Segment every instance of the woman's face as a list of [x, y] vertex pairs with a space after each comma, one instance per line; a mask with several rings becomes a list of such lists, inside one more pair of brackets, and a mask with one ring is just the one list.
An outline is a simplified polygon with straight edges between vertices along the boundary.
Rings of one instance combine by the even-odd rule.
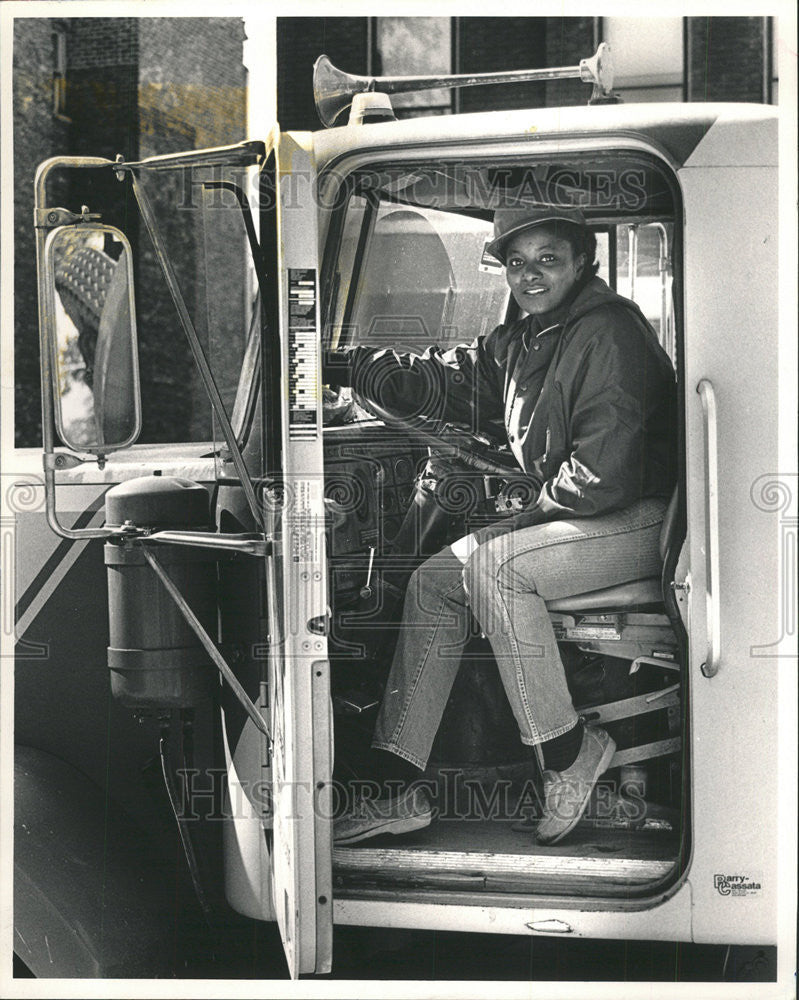
[[514, 298], [523, 311], [530, 314], [548, 313], [558, 308], [567, 298], [582, 274], [585, 264], [585, 254], [575, 255], [571, 244], [557, 235], [546, 226], [539, 226], [519, 233], [511, 239], [506, 252], [506, 278]]

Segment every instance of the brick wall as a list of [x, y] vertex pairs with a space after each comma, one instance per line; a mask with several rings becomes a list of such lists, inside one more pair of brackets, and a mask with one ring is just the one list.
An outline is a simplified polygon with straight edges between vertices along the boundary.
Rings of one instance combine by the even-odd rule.
[[[241, 18], [145, 18], [139, 22], [138, 101], [140, 157], [235, 143], [246, 138], [246, 79], [242, 62], [244, 31]], [[213, 364], [215, 378], [224, 387], [235, 387], [245, 329], [246, 290], [242, 271], [231, 271], [232, 258], [245, 252], [241, 243], [222, 242], [217, 218], [214, 239], [205, 240], [197, 190], [187, 198], [183, 173], [153, 177], [147, 186], [192, 319]], [[141, 233], [137, 280], [148, 296], [141, 296], [139, 323], [145, 333], [140, 342], [141, 380], [149, 386], [143, 437], [151, 441], [201, 440], [211, 436], [210, 407], [148, 237]], [[213, 291], [213, 277], [226, 274], [225, 309], [215, 311], [213, 329], [209, 330], [207, 290]], [[207, 173], [193, 180], [209, 179]]]
[[[540, 68], [546, 66], [546, 18], [483, 17], [475, 18], [461, 17], [457, 19], [459, 66], [454, 72], [475, 73]], [[497, 110], [525, 108], [543, 106], [545, 98], [545, 84], [538, 82], [520, 83], [464, 88], [460, 92], [460, 107], [462, 111]]]
[[[66, 109], [71, 121], [67, 145], [58, 151], [71, 155], [102, 156], [112, 161], [119, 152], [127, 159], [136, 159], [139, 153], [137, 95], [138, 29], [134, 18], [77, 18], [64, 21], [67, 35], [67, 80]], [[105, 223], [119, 227], [131, 238], [135, 253], [137, 234], [131, 231], [128, 208], [120, 198], [120, 184], [110, 171], [85, 170], [69, 172], [69, 208], [87, 204], [91, 210], [102, 214]]]
[[[312, 77], [314, 62], [319, 55], [327, 54], [334, 64], [347, 73], [362, 75], [367, 73], [368, 18], [342, 18], [278, 17], [277, 22], [277, 74], [278, 120], [283, 130], [315, 130], [322, 127], [314, 106]], [[379, 67], [373, 67], [373, 73], [380, 73]]]
[[138, 27], [134, 18], [76, 18], [64, 22], [67, 27], [67, 109], [73, 124], [70, 134], [69, 152], [74, 155], [101, 155], [112, 159], [120, 151], [126, 159], [138, 156], [137, 70], [138, 50]]
[[[578, 65], [581, 59], [592, 56], [596, 50], [595, 19], [590, 17], [548, 17], [546, 21], [546, 65], [551, 67]], [[591, 97], [592, 86], [577, 79], [568, 80], [548, 81], [546, 85], [546, 105], [551, 107], [564, 106], [585, 105]]]
[[[456, 72], [491, 72], [577, 65], [581, 59], [592, 56], [596, 48], [594, 17], [548, 17], [544, 18], [480, 17], [476, 18], [458, 18], [460, 65]], [[488, 110], [586, 104], [591, 94], [591, 87], [576, 79], [468, 88], [461, 91], [461, 110]]]
[[[31, 217], [34, 171], [39, 162], [54, 154], [90, 154], [112, 158], [120, 152], [127, 160], [176, 150], [233, 143], [246, 138], [246, 82], [242, 59], [244, 32], [240, 18], [104, 18], [16, 19], [14, 39], [16, 440], [19, 447], [40, 444], [38, 321], [34, 241]], [[141, 232], [132, 198], [112, 176], [93, 171], [71, 171], [69, 182], [50, 187], [55, 201], [73, 209], [85, 203], [128, 234], [136, 256], [137, 305], [144, 412], [143, 441], [173, 441], [210, 435], [209, 411], [203, 391], [197, 386], [187, 345], [147, 236]], [[201, 326], [206, 304], [196, 298], [207, 268], [198, 276], [198, 213], [175, 212], [179, 198], [165, 179], [156, 185], [155, 200], [171, 249]], [[51, 34], [56, 22], [67, 32], [66, 121], [54, 117], [52, 110], [53, 48]], [[227, 292], [220, 343], [241, 345], [245, 281], [241, 271]], [[209, 273], [220, 271], [232, 247], [221, 245], [211, 254]], [[223, 379], [229, 387], [238, 361], [232, 354], [220, 363]]]
[[[38, 311], [34, 233], [32, 224], [33, 180], [37, 165], [49, 156], [91, 154], [112, 158], [118, 150], [129, 156], [137, 154], [134, 65], [136, 45], [135, 20], [126, 18], [64, 19], [28, 18], [14, 20], [14, 35], [15, 311], [15, 437], [17, 446], [38, 446], [41, 442], [41, 414], [38, 336]], [[124, 227], [125, 207], [118, 208], [119, 186], [110, 176], [104, 181], [96, 171], [54, 173], [48, 185], [49, 202], [75, 209], [84, 203], [102, 212], [104, 221]], [[53, 114], [53, 83], [54, 61], [53, 32], [57, 26], [65, 32], [67, 49], [66, 100], [62, 117]]]
[[135, 64], [138, 58], [138, 41], [137, 22], [135, 18], [111, 17], [106, 18], [77, 18], [66, 21], [69, 33], [69, 69], [75, 71], [100, 67], [116, 67]]
[[246, 138], [246, 83], [242, 60], [244, 30], [241, 18], [144, 18], [139, 21], [139, 110], [141, 121], [141, 156], [164, 152], [163, 143], [174, 144], [173, 130], [179, 139], [192, 133], [197, 148], [234, 143]]
[[[41, 407], [39, 385], [38, 309], [34, 232], [32, 224], [33, 187], [36, 168], [42, 160], [65, 150], [69, 125], [53, 116], [53, 61], [52, 28], [50, 20], [25, 18], [14, 21], [13, 54], [15, 96], [13, 107], [14, 174], [15, 308], [15, 409], [16, 446], [21, 447], [38, 445], [41, 439]], [[54, 200], [64, 203], [64, 186], [56, 177], [51, 187]]]
[[688, 18], [688, 41], [686, 57], [688, 74], [688, 101], [729, 101], [762, 102], [764, 93], [764, 41], [765, 19], [757, 17]]

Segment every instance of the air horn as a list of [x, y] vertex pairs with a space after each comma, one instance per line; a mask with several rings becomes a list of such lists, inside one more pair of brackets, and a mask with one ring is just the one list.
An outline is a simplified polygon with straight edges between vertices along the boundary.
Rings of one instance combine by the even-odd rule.
[[313, 82], [315, 105], [321, 121], [327, 127], [332, 127], [342, 112], [351, 106], [354, 97], [358, 94], [376, 92], [388, 94], [413, 92], [430, 89], [464, 87], [503, 83], [513, 83], [575, 78], [594, 84], [589, 104], [612, 102], [613, 68], [608, 43], [601, 43], [593, 57], [584, 59], [576, 66], [487, 73], [434, 76], [369, 77], [349, 74], [336, 68], [325, 54], [315, 61]]

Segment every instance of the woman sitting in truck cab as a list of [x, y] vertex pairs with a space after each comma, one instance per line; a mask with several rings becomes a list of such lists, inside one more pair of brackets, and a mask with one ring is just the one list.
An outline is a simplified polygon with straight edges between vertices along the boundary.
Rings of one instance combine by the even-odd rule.
[[424, 415], [480, 425], [502, 418], [515, 459], [534, 484], [537, 496], [522, 512], [461, 538], [422, 564], [409, 580], [399, 637], [373, 737], [368, 774], [382, 785], [381, 798], [359, 799], [334, 824], [334, 843], [347, 845], [382, 833], [402, 833], [428, 825], [433, 811], [425, 791], [411, 782], [426, 765], [469, 635], [472, 614], [488, 638], [524, 744], [534, 746], [544, 777], [543, 815], [535, 834], [541, 844], [555, 844], [576, 827], [598, 778], [608, 767], [616, 747], [606, 730], [583, 724], [574, 710], [545, 601], [613, 586], [660, 573], [658, 545], [661, 523], [676, 480], [675, 379], [671, 363], [639, 308], [597, 278], [596, 240], [579, 209], [554, 207], [497, 209], [490, 252], [504, 264], [508, 284], [522, 317], [445, 354], [432, 348], [420, 356], [364, 347], [329, 354], [325, 381], [346, 386], [399, 415], [423, 411]]

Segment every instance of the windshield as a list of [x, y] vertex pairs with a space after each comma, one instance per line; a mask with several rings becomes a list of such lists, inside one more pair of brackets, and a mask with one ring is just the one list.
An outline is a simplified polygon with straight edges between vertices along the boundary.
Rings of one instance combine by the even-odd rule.
[[[331, 331], [339, 343], [364, 343], [389, 346], [396, 349], [423, 351], [433, 343], [443, 348], [470, 341], [489, 330], [503, 319], [508, 296], [507, 286], [498, 270], [481, 270], [480, 263], [484, 245], [491, 235], [491, 222], [482, 219], [422, 206], [404, 206], [385, 201], [376, 206], [358, 195], [349, 204], [345, 220], [336, 286], [336, 300]], [[364, 232], [370, 232], [370, 238], [364, 241]]]

